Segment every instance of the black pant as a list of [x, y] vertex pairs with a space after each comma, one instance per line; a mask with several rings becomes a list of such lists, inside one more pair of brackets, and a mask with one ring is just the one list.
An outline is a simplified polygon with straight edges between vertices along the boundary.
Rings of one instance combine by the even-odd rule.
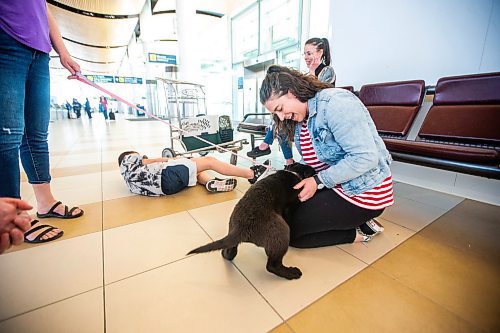
[[327, 246], [348, 243], [352, 243], [356, 236], [356, 232], [355, 228], [372, 219], [381, 215], [384, 209], [376, 210], [371, 210], [362, 208], [350, 203], [341, 197], [334, 191], [330, 189], [318, 190], [313, 197], [299, 205], [288, 222], [290, 227], [290, 245], [294, 247], [303, 248], [309, 248]]

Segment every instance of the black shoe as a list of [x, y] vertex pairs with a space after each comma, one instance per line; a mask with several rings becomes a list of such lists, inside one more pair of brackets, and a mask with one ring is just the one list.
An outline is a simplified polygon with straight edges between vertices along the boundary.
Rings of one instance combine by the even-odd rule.
[[266, 166], [270, 166], [270, 160], [266, 160], [263, 164], [264, 165], [255, 165], [249, 168], [252, 169], [254, 172], [254, 176], [253, 178], [248, 180], [251, 184], [253, 184], [258, 181], [257, 180], [263, 176], [267, 175], [267, 174], [270, 170], [271, 169]]
[[259, 149], [259, 147], [258, 146], [251, 150], [252, 151], [247, 152], [247, 156], [252, 158], [256, 158], [258, 157], [267, 155], [271, 153], [271, 151], [270, 147], [264, 150]]

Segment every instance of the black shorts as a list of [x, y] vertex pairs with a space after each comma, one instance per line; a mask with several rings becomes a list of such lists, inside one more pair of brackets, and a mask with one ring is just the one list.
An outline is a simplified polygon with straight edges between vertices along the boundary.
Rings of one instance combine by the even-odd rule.
[[189, 170], [187, 166], [181, 165], [175, 165], [173, 166], [169, 166], [162, 170], [161, 183], [161, 188], [163, 193], [168, 195], [176, 193], [188, 186], [189, 182]]

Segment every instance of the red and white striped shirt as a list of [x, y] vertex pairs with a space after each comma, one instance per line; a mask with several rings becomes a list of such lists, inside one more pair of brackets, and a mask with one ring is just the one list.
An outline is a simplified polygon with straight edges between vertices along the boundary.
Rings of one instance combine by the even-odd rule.
[[[377, 210], [385, 208], [392, 205], [394, 202], [392, 180], [392, 176], [389, 176], [379, 185], [372, 189], [358, 195], [350, 196], [344, 193], [339, 183], [333, 189], [334, 191], [347, 201], [355, 205], [366, 209]], [[326, 169], [330, 166], [323, 162], [319, 161], [313, 147], [309, 132], [307, 126], [307, 120], [304, 120], [300, 132], [300, 145], [304, 161], [318, 172]]]

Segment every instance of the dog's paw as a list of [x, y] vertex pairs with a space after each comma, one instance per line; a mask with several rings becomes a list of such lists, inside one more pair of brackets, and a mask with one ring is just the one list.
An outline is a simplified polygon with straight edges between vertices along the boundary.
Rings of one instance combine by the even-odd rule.
[[237, 254], [237, 247], [235, 247], [233, 248], [223, 249], [221, 252], [222, 255], [224, 259], [231, 261], [234, 259]]
[[290, 280], [295, 279], [299, 279], [302, 275], [302, 273], [300, 269], [296, 267], [287, 267], [286, 273], [285, 273], [283, 277], [288, 279]]

